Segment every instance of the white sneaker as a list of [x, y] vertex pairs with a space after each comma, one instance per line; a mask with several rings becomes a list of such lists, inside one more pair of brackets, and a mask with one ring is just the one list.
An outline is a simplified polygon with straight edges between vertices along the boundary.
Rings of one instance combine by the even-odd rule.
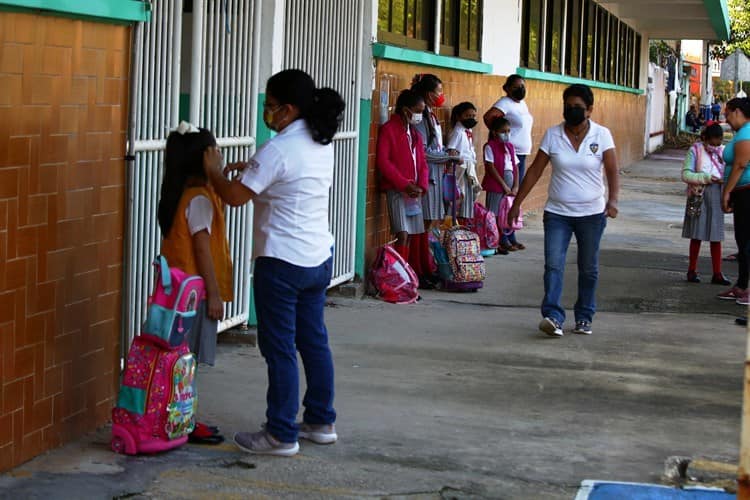
[[299, 438], [305, 439], [313, 442], [317, 444], [331, 444], [336, 442], [338, 437], [333, 424], [327, 425], [320, 425], [308, 424], [303, 422], [298, 424], [299, 426], [299, 430], [298, 434]]
[[550, 336], [555, 337], [562, 337], [564, 334], [561, 325], [554, 319], [549, 317], [545, 317], [541, 321], [539, 325], [539, 329], [543, 332]]

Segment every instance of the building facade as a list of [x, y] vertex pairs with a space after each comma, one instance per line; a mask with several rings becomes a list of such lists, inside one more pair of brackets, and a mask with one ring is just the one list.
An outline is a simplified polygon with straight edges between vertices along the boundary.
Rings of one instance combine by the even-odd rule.
[[[384, 199], [376, 184], [374, 154], [379, 124], [391, 112], [397, 93], [408, 86], [416, 73], [433, 72], [443, 80], [447, 101], [437, 114], [444, 125], [453, 104], [469, 99], [483, 113], [503, 94], [501, 87], [507, 76], [517, 72], [526, 78], [536, 146], [546, 128], [562, 120], [562, 90], [572, 82], [591, 84], [596, 100], [593, 119], [612, 129], [621, 165], [642, 158], [647, 139], [648, 38], [727, 38], [728, 24], [725, 1], [577, 0], [349, 0], [97, 0], [0, 0], [0, 110], [5, 118], [0, 125], [0, 213], [0, 471], [106, 423], [115, 397], [122, 359], [141, 322], [152, 277], [150, 263], [160, 248], [156, 210], [166, 134], [183, 118], [213, 130], [228, 160], [246, 158], [272, 134], [261, 121], [265, 82], [274, 72], [291, 67], [307, 70], [321, 86], [335, 87], [348, 102], [343, 124], [335, 140], [336, 169], [331, 198], [331, 227], [336, 239], [333, 285], [364, 277], [374, 249], [389, 239]], [[235, 302], [227, 307], [224, 329], [240, 323], [253, 323], [251, 254], [252, 206], [230, 211], [227, 226], [235, 263]], [[546, 195], [545, 178], [530, 196], [528, 208], [540, 209]], [[474, 143], [479, 148], [487, 135], [481, 126]]]

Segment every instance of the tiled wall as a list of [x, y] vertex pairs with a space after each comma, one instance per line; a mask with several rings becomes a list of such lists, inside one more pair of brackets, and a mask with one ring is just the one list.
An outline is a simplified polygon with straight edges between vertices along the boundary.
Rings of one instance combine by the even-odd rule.
[[[452, 106], [463, 101], [473, 102], [477, 106], [480, 124], [475, 128], [474, 139], [480, 161], [478, 172], [481, 180], [484, 170], [481, 161], [481, 148], [487, 139], [487, 130], [480, 117], [504, 94], [502, 87], [506, 77], [500, 77], [435, 68], [384, 60], [377, 60], [376, 88], [373, 94], [372, 122], [370, 132], [367, 189], [366, 233], [366, 261], [369, 266], [376, 248], [391, 239], [384, 195], [379, 192], [375, 167], [375, 149], [379, 124], [379, 86], [382, 79], [387, 78], [390, 82], [390, 104], [395, 104], [396, 97], [401, 90], [409, 87], [413, 76], [418, 73], [430, 72], [438, 75], [443, 82], [447, 104], [437, 112], [445, 133]], [[619, 163], [623, 167], [643, 157], [645, 126], [645, 98], [634, 94], [594, 89], [595, 103], [592, 119], [610, 128], [616, 144]], [[546, 129], [562, 120], [562, 93], [566, 85], [558, 83], [531, 80], [527, 80], [527, 102], [534, 119], [534, 127], [532, 133], [534, 151], [527, 160], [527, 167], [531, 161]], [[525, 210], [540, 210], [546, 199], [549, 171], [549, 167], [524, 204]]]
[[124, 161], [129, 59], [129, 27], [27, 14], [0, 12], [0, 470], [6, 469], [107, 422], [118, 378], [125, 190], [125, 165]]

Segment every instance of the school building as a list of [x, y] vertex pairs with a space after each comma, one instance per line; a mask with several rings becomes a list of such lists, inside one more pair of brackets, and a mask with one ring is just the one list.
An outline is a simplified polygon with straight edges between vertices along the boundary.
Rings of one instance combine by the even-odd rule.
[[[389, 238], [384, 199], [378, 191], [373, 165], [378, 126], [389, 115], [398, 92], [409, 85], [415, 73], [432, 72], [443, 80], [447, 101], [439, 116], [445, 122], [452, 104], [469, 99], [483, 112], [500, 97], [505, 76], [520, 72], [527, 80], [529, 107], [535, 119], [533, 137], [537, 145], [545, 128], [562, 120], [561, 91], [571, 82], [585, 82], [595, 88], [595, 120], [612, 129], [622, 165], [642, 157], [648, 140], [645, 123], [648, 112], [648, 39], [655, 38], [727, 39], [727, 7], [723, 0], [245, 0], [0, 0], [0, 470], [5, 470], [108, 422], [116, 393], [122, 360], [142, 320], [152, 275], [150, 263], [160, 248], [156, 211], [166, 133], [183, 118], [213, 130], [229, 161], [245, 158], [272, 135], [261, 119], [265, 82], [275, 71], [295, 67], [309, 71], [319, 84], [337, 88], [348, 104], [341, 130], [335, 140], [336, 168], [331, 200], [331, 226], [336, 239], [334, 285], [364, 276], [374, 249]], [[229, 211], [228, 228], [235, 265], [235, 302], [227, 308], [223, 329], [253, 321], [250, 268], [252, 205]], [[529, 208], [540, 208], [546, 191], [542, 184], [529, 201]], [[484, 132], [474, 134], [479, 148]]]

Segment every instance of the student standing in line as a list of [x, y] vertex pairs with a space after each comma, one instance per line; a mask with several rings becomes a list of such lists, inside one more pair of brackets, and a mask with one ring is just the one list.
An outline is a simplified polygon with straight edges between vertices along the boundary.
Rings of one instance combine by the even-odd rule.
[[456, 181], [461, 196], [460, 207], [457, 211], [457, 216], [460, 224], [465, 225], [467, 221], [472, 220], [474, 216], [474, 206], [477, 192], [481, 190], [476, 171], [476, 152], [473, 140], [473, 129], [477, 124], [477, 110], [472, 102], [462, 102], [453, 108], [451, 114], [451, 130], [446, 143], [449, 152], [459, 155], [464, 163], [456, 171]]
[[422, 214], [422, 196], [427, 192], [429, 173], [421, 137], [414, 127], [422, 121], [425, 106], [424, 99], [418, 94], [410, 90], [403, 90], [397, 98], [394, 115], [379, 130], [377, 143], [376, 166], [380, 175], [380, 188], [386, 193], [391, 232], [397, 239], [395, 248], [399, 253], [412, 267], [418, 276], [425, 276], [423, 265], [429, 270], [429, 263], [425, 262], [422, 255], [410, 254], [410, 242], [417, 236], [423, 234], [425, 230]]
[[[484, 156], [485, 174], [482, 185], [486, 193], [487, 209], [497, 216], [500, 212], [501, 202], [506, 195], [516, 195], [519, 188], [518, 159], [513, 145], [509, 140], [510, 130], [510, 123], [505, 117], [499, 117], [494, 120], [490, 129], [490, 138], [484, 149]], [[510, 251], [522, 250], [526, 248], [516, 240], [515, 231], [508, 233], [503, 232], [500, 246], [497, 250], [498, 254], [506, 255]], [[498, 228], [502, 226], [498, 220]]]

